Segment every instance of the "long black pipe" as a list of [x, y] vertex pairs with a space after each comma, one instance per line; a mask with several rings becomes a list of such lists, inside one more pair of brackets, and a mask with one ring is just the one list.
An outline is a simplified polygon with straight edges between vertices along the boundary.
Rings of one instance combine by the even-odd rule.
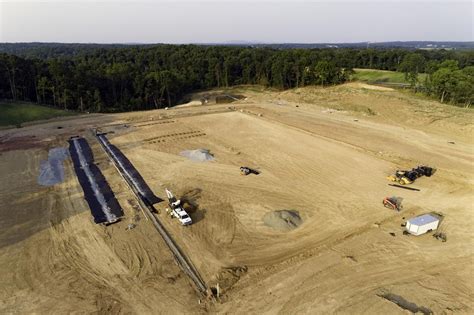
[[420, 191], [420, 189], [409, 187], [403, 186], [396, 184], [387, 184], [390, 186], [401, 188], [414, 191]]

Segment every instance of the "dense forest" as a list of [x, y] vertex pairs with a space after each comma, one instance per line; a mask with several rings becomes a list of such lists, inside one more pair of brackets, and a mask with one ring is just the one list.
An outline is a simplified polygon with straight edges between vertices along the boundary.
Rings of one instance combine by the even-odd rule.
[[[279, 49], [306, 49], [341, 48], [364, 49], [370, 48], [375, 49], [401, 49], [405, 50], [426, 49], [466, 50], [474, 50], [474, 42], [460, 42], [420, 41], [400, 41], [396, 42], [381, 42], [339, 43], [285, 43], [271, 44], [249, 43], [217, 44], [199, 45], [202, 46], [219, 46], [242, 47], [266, 48]], [[150, 48], [162, 45], [160, 44], [93, 44], [71, 43], [55, 43], [34, 42], [30, 43], [0, 43], [0, 53], [6, 53], [28, 58], [39, 58], [43, 59], [50, 58], [55, 58], [63, 56], [72, 56], [90, 52], [95, 50], [102, 49], [129, 48], [135, 47]]]
[[[97, 112], [126, 111], [166, 107], [177, 104], [185, 94], [196, 90], [245, 84], [256, 84], [282, 89], [315, 85], [325, 86], [343, 83], [349, 80], [353, 68], [366, 68], [402, 71], [414, 89], [433, 95], [442, 101], [468, 106], [473, 102], [474, 80], [474, 51], [440, 50], [368, 49], [341, 48], [327, 49], [279, 49], [263, 47], [175, 45], [102, 45], [71, 44], [65, 45], [31, 47], [20, 55], [0, 53], [0, 98], [36, 102], [70, 110]], [[428, 73], [426, 82], [418, 82], [418, 73]]]

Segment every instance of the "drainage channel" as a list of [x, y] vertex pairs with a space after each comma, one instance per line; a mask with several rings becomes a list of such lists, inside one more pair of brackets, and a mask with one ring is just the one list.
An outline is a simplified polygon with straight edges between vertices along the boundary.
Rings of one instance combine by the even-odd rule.
[[114, 149], [118, 151], [118, 148], [110, 144], [104, 134], [98, 134], [94, 132], [97, 140], [121, 176], [127, 184], [137, 199], [142, 210], [154, 225], [173, 254], [180, 267], [191, 279], [200, 293], [207, 293], [207, 287], [196, 269], [169, 234], [161, 223], [153, 213], [157, 211], [154, 207], [143, 194], [141, 187], [136, 187], [136, 180], [129, 175], [131, 173], [122, 168], [123, 164], [117, 159], [117, 155], [113, 151]]

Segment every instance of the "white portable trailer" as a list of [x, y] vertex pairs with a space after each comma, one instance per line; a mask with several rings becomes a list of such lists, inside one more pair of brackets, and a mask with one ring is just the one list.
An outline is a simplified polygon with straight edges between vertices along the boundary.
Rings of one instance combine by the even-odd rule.
[[425, 214], [423, 215], [409, 219], [406, 224], [406, 229], [410, 234], [417, 235], [425, 234], [426, 233], [437, 229], [439, 224], [439, 218], [435, 216], [429, 214]]

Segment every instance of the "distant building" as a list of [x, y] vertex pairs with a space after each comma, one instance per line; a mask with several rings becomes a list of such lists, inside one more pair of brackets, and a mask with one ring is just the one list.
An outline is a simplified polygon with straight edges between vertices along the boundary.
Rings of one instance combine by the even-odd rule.
[[439, 218], [433, 215], [429, 214], [425, 214], [423, 215], [409, 219], [406, 224], [406, 230], [411, 234], [415, 235], [419, 235], [424, 234], [431, 231], [436, 230], [439, 224]]

